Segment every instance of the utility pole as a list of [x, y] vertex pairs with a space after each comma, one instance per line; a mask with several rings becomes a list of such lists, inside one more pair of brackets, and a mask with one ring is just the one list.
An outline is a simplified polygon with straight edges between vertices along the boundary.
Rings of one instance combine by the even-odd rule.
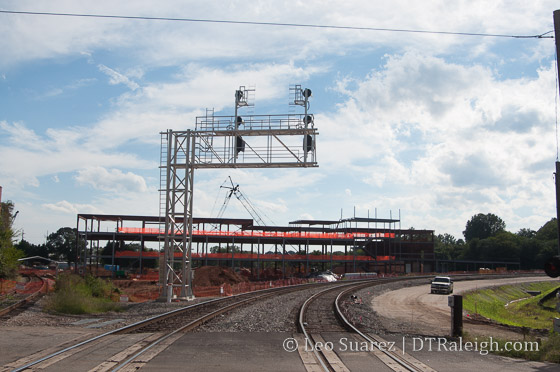
[[[560, 163], [557, 157], [555, 165], [556, 169], [555, 175], [556, 197], [557, 218], [558, 236], [559, 239], [558, 252], [560, 255], [560, 209], [559, 205], [560, 199], [560, 184], [559, 180], [560, 172]], [[554, 24], [555, 34], [556, 54], [557, 58], [557, 71], [560, 72], [560, 10], [555, 10], [553, 13]], [[560, 91], [560, 84], [559, 86], [559, 93]]]

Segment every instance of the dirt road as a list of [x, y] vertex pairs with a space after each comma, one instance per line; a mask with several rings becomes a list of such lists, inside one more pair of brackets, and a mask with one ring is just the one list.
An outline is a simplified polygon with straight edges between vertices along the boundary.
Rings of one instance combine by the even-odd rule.
[[[407, 332], [412, 334], [444, 336], [450, 334], [450, 310], [448, 303], [447, 295], [430, 294], [430, 283], [424, 285], [409, 287], [387, 292], [372, 299], [371, 305], [374, 311], [385, 320], [383, 323], [388, 331], [402, 332], [403, 324]], [[540, 276], [538, 277], [531, 277], [467, 281], [455, 281], [454, 286], [454, 295], [479, 288], [507, 284], [522, 283], [540, 281], [559, 280]], [[518, 339], [522, 336], [505, 328], [470, 322], [468, 318], [464, 318], [464, 330], [472, 335], [483, 335], [513, 339]]]

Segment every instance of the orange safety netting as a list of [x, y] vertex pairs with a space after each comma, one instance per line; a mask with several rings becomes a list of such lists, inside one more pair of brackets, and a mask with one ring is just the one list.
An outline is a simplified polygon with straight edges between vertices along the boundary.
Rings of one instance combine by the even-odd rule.
[[[283, 254], [268, 254], [234, 253], [210, 253], [206, 254], [202, 253], [192, 253], [192, 258], [201, 259], [207, 258], [212, 259], [222, 259], [227, 260], [233, 258], [237, 260], [241, 260], [245, 259], [250, 260], [288, 260], [286, 261], [297, 260], [323, 261], [327, 260], [338, 261], [387, 261], [394, 260], [396, 256], [376, 256], [376, 258], [368, 256], [338, 255], [317, 255], [311, 254], [307, 255], [291, 254], [281, 255]], [[129, 251], [118, 251], [114, 253], [116, 258], [139, 258], [141, 252], [141, 256], [147, 258], [158, 258], [163, 255], [156, 251], [143, 252]], [[181, 252], [176, 252], [174, 256], [178, 258], [182, 256]]]
[[291, 285], [304, 284], [312, 282], [320, 282], [323, 280], [317, 279], [291, 278], [287, 279], [284, 279], [272, 281], [250, 282], [244, 282], [232, 285], [226, 283], [220, 286], [200, 287], [202, 286], [193, 286], [193, 292], [196, 297], [208, 297], [229, 296], [249, 292], [271, 288], [290, 286]]
[[[193, 230], [192, 234], [195, 236], [214, 236], [237, 237], [267, 237], [317, 239], [343, 239], [366, 238], [395, 238], [395, 233], [384, 232], [366, 233], [361, 232], [347, 233], [332, 232], [328, 233], [296, 232], [261, 231], [219, 231], [197, 230]], [[138, 228], [122, 227], [117, 229], [119, 233], [149, 234], [163, 234], [164, 232], [157, 228]], [[177, 231], [174, 235], [181, 235], [182, 231]]]

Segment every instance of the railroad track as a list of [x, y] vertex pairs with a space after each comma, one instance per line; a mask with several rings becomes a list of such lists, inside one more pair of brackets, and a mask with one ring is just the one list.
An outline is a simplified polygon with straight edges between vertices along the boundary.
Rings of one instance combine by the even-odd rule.
[[[0, 371], [17, 371], [45, 369], [50, 370], [58, 370], [75, 369], [71, 362], [80, 359], [83, 364], [86, 355], [92, 360], [86, 369], [94, 372], [109, 371], [136, 371], [165, 349], [185, 333], [220, 315], [242, 306], [271, 297], [314, 287], [336, 285], [332, 283], [318, 284], [317, 283], [262, 290], [224, 298], [215, 299], [195, 304], [171, 311], [142, 321], [89, 338], [62, 348], [46, 350], [3, 366]], [[99, 354], [96, 358], [92, 357]]]
[[[435, 370], [414, 358], [378, 335], [362, 332], [347, 319], [342, 310], [341, 305], [342, 300], [351, 294], [363, 288], [386, 282], [387, 281], [373, 280], [363, 283], [354, 283], [334, 288], [327, 288], [308, 298], [302, 306], [299, 313], [298, 326], [303, 336], [298, 339], [298, 351], [307, 370], [311, 372], [322, 371], [351, 371], [339, 356], [343, 353], [336, 353], [337, 343], [326, 341], [324, 336], [330, 333], [338, 336], [340, 340], [349, 340], [357, 345], [366, 345], [366, 351], [392, 371], [429, 372], [435, 372]], [[360, 351], [364, 351], [362, 346]]]
[[20, 313], [26, 309], [39, 299], [43, 292], [44, 294], [47, 283], [45, 279], [39, 276], [33, 275], [34, 276], [29, 276], [31, 281], [40, 281], [41, 285], [36, 291], [28, 295], [16, 302], [8, 306], [0, 308], [0, 320], [4, 320], [16, 315]]
[[[338, 332], [353, 340], [361, 340], [372, 345], [383, 343], [383, 339], [378, 336], [362, 332], [349, 323], [339, 306], [351, 293], [365, 287], [395, 281], [412, 279], [408, 278], [379, 279], [371, 281], [345, 282], [304, 285], [263, 290], [229, 297], [211, 300], [188, 306], [93, 337], [89, 336], [81, 340], [50, 348], [0, 367], [0, 372], [44, 369], [48, 370], [130, 371], [140, 368], [188, 331], [219, 315], [241, 306], [270, 297], [312, 287], [322, 291], [306, 301], [299, 312], [299, 326], [307, 340], [314, 344], [325, 341], [322, 337]], [[373, 356], [396, 371], [434, 371], [431, 368], [406, 355], [399, 351], [391, 352], [376, 349], [370, 352]], [[312, 354], [313, 363], [303, 364], [307, 367], [315, 363], [316, 370], [349, 370], [334, 353], [325, 355], [321, 351], [315, 349]]]

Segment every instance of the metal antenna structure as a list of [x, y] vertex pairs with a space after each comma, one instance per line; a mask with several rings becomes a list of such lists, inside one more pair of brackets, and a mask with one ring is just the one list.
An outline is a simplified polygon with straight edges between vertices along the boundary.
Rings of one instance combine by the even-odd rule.
[[224, 188], [230, 190], [227, 194], [220, 210], [218, 214], [217, 218], [221, 218], [223, 215], [233, 195], [236, 197], [246, 210], [251, 216], [256, 224], [260, 226], [265, 226], [266, 224], [256, 209], [247, 197], [241, 192], [239, 184], [234, 185], [233, 181], [230, 176], [228, 176], [231, 186], [220, 186], [220, 188]]
[[[316, 137], [319, 133], [314, 126], [314, 116], [308, 113], [311, 90], [297, 85], [289, 89], [294, 95], [293, 105], [304, 106], [304, 114], [266, 115], [241, 115], [240, 110], [253, 105], [250, 98], [255, 91], [241, 86], [235, 93], [235, 116], [215, 116], [213, 110], [207, 110], [205, 116], [197, 117], [194, 130], [178, 131], [168, 130], [162, 133], [162, 157], [161, 168], [166, 170], [161, 172], [161, 204], [165, 199], [165, 208], [161, 208], [164, 219], [164, 262], [162, 284], [165, 288], [162, 295], [169, 303], [174, 297], [174, 288], [180, 288], [179, 299], [193, 299], [191, 254], [192, 242], [194, 169], [230, 168], [281, 168], [318, 167], [316, 156]], [[303, 136], [303, 147], [300, 141]], [[167, 155], [164, 161], [164, 151]]]

